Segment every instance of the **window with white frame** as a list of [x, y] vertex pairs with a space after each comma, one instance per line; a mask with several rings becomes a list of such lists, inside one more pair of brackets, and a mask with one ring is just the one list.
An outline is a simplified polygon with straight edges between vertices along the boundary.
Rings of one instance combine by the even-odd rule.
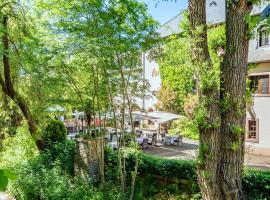
[[258, 40], [259, 47], [261, 47], [269, 45], [269, 28], [265, 26], [261, 26], [258, 30], [259, 34], [259, 39], [258, 37], [259, 42]]
[[247, 131], [246, 140], [250, 142], [259, 142], [259, 123], [258, 119], [253, 119], [253, 118], [251, 119], [247, 119], [247, 129], [246, 127]]

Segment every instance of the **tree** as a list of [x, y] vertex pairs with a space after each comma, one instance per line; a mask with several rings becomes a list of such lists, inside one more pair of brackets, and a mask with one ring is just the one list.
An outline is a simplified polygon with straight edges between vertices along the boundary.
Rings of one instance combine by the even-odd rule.
[[200, 144], [197, 171], [200, 188], [204, 199], [244, 199], [241, 183], [241, 176], [243, 167], [244, 153], [244, 149], [245, 117], [246, 113], [245, 104], [246, 81], [248, 46], [248, 26], [246, 18], [250, 13], [252, 8], [252, 2], [244, 0], [238, 1], [226, 1], [226, 27], [225, 31], [226, 37], [226, 42], [225, 53], [221, 68], [220, 87], [213, 78], [214, 66], [210, 56], [207, 38], [206, 9], [206, 0], [189, 0], [189, 20], [191, 29], [190, 33], [193, 64], [199, 66], [199, 75], [198, 79], [199, 85], [199, 98], [201, 110], [200, 113], [201, 120], [199, 124], [200, 134]]
[[[28, 124], [29, 130], [32, 136], [34, 136], [37, 130], [37, 126], [28, 104], [24, 97], [20, 94], [16, 88], [15, 79], [18, 82], [17, 78], [20, 72], [20, 68], [23, 62], [20, 57], [20, 48], [26, 48], [22, 46], [21, 47], [19, 42], [27, 35], [27, 24], [23, 23], [24, 17], [21, 7], [20, 2], [14, 1], [5, 1], [0, 4], [0, 13], [1, 27], [0, 32], [2, 40], [1, 46], [2, 62], [1, 66], [0, 83], [3, 93], [11, 99], [18, 107], [26, 120]], [[17, 30], [20, 34], [19, 33], [16, 38], [15, 34]], [[10, 47], [10, 43], [12, 43], [12, 48]]]
[[[180, 14], [184, 17], [180, 24], [182, 32], [164, 39], [162, 49], [155, 53], [157, 56], [157, 60], [160, 68], [160, 72], [162, 83], [166, 85], [171, 88], [176, 95], [175, 103], [178, 105], [170, 108], [177, 111], [178, 113], [185, 114], [184, 109], [185, 102], [187, 94], [194, 94], [198, 91], [196, 81], [198, 78], [198, 67], [192, 64], [192, 59], [190, 51], [190, 39], [189, 34], [190, 26], [188, 20], [187, 12], [185, 11]], [[211, 58], [214, 65], [214, 80], [218, 82], [219, 75], [220, 71], [219, 66], [222, 59], [218, 54], [218, 49], [225, 47], [225, 30], [223, 25], [215, 27], [208, 28], [208, 46]]]
[[[156, 23], [147, 12], [147, 7], [143, 4], [135, 0], [127, 0], [121, 1], [117, 0], [105, 1], [99, 0], [89, 1], [85, 0], [79, 1], [46, 0], [44, 1], [39, 1], [39, 5], [44, 15], [52, 17], [47, 22], [52, 34], [58, 37], [56, 48], [48, 48], [50, 52], [56, 52], [52, 59], [51, 72], [59, 78], [64, 77], [68, 80], [67, 87], [79, 100], [75, 106], [81, 109], [86, 108], [91, 110], [84, 110], [90, 118], [100, 117], [102, 112], [106, 115], [107, 111], [113, 111], [114, 116], [114, 125], [115, 129], [118, 121], [121, 125], [119, 153], [119, 175], [122, 188], [124, 191], [126, 174], [125, 165], [125, 158], [121, 157], [124, 146], [124, 139], [123, 134], [125, 123], [127, 120], [125, 112], [129, 112], [129, 120], [133, 125], [131, 112], [132, 108], [134, 94], [138, 94], [138, 90], [145, 89], [145, 85], [139, 84], [141, 82], [141, 76], [140, 55], [142, 51], [148, 48], [155, 42], [156, 34], [155, 35]], [[101, 156], [100, 161], [101, 183], [104, 179], [104, 157]], [[120, 112], [120, 117], [116, 119], [115, 112]], [[118, 106], [116, 102], [119, 98], [120, 105]], [[133, 198], [134, 188], [131, 195], [131, 199]], [[67, 96], [74, 100], [75, 97]], [[133, 180], [136, 180], [136, 172]]]
[[177, 93], [174, 91], [172, 89], [169, 85], [170, 84], [163, 83], [159, 91], [157, 96], [159, 101], [156, 105], [157, 110], [168, 112], [177, 113], [177, 106], [178, 108], [177, 101]]

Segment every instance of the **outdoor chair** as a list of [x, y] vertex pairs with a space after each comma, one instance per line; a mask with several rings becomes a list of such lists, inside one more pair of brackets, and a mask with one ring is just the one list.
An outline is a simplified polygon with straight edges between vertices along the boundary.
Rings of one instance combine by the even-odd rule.
[[141, 146], [143, 150], [147, 149], [148, 147], [148, 138], [144, 138], [142, 143]]
[[118, 136], [114, 135], [112, 137], [112, 142], [117, 142], [117, 137]]
[[164, 141], [164, 139], [166, 135], [165, 131], [164, 133], [163, 131], [161, 134], [162, 141]]
[[137, 137], [141, 137], [142, 135], [142, 131], [140, 130], [136, 130], [136, 135]]
[[171, 137], [167, 136], [169, 137], [165, 137], [164, 140], [164, 144], [167, 145], [171, 145], [171, 139], [172, 141]]
[[175, 138], [173, 142], [174, 146], [176, 144], [178, 146], [182, 145], [182, 136], [179, 136]]
[[157, 143], [157, 139], [158, 138], [154, 137], [149, 141], [148, 140], [148, 145], [152, 147], [153, 149], [154, 147]]

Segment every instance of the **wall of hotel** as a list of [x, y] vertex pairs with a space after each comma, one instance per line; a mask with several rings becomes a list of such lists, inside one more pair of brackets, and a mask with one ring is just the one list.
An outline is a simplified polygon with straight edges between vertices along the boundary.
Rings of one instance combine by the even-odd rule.
[[[158, 64], [154, 61], [150, 59], [149, 58], [148, 53], [146, 53], [145, 56], [142, 56], [145, 61], [145, 68], [144, 72], [145, 80], [149, 82], [150, 86], [150, 90], [149, 94], [152, 94], [151, 97], [145, 98], [145, 107], [146, 111], [148, 108], [154, 108], [154, 106], [157, 102], [158, 101], [156, 96], [151, 93], [155, 93], [160, 89], [161, 85], [161, 79], [160, 77]], [[137, 99], [137, 103], [142, 109], [143, 107], [143, 100], [141, 99]], [[153, 73], [154, 72], [156, 73]]]
[[[258, 125], [259, 123], [258, 133], [259, 131], [259, 143], [249, 142], [246, 143], [249, 148], [247, 149], [263, 154], [270, 154], [270, 96], [254, 96], [253, 99], [254, 105], [253, 105], [255, 116], [259, 120]], [[261, 63], [256, 65], [256, 67], [248, 71], [249, 74], [254, 73], [270, 72], [270, 63]], [[251, 118], [250, 114], [248, 112], [247, 114], [247, 118]]]

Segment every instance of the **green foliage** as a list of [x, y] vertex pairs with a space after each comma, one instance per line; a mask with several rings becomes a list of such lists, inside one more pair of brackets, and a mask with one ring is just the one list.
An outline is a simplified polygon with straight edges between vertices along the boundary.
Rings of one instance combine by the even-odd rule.
[[[73, 142], [68, 141], [65, 143], [59, 143], [53, 144], [47, 149], [41, 152], [38, 156], [34, 157], [27, 162], [21, 165], [17, 165], [13, 170], [16, 175], [16, 179], [10, 181], [8, 187], [8, 191], [19, 200], [44, 199], [68, 199], [72, 200], [77, 199], [94, 199], [98, 200], [107, 199], [119, 199], [119, 192], [117, 187], [113, 189], [111, 185], [106, 185], [104, 191], [96, 189], [95, 188], [79, 178], [72, 178], [73, 170], [74, 146]], [[106, 193], [105, 190], [111, 191]]]
[[[188, 42], [187, 38], [178, 38], [175, 36], [171, 36], [170, 40], [164, 45], [162, 53], [158, 61], [160, 69], [160, 74], [162, 81], [165, 86], [168, 85], [176, 94], [177, 112], [183, 112], [183, 107], [184, 99], [187, 94], [192, 92], [195, 86], [194, 77], [195, 69], [192, 64], [190, 54], [188, 50], [189, 48]], [[174, 104], [172, 109], [176, 109]], [[164, 99], [160, 99], [161, 101]]]
[[266, 171], [262, 170], [248, 169], [244, 171], [242, 181], [243, 187], [247, 197], [247, 199], [252, 200], [256, 200], [269, 199], [270, 189], [270, 171], [268, 170]]
[[16, 171], [18, 177], [15, 181], [11, 181], [9, 188], [9, 192], [17, 198], [15, 199], [39, 199], [37, 198], [46, 199], [63, 199], [67, 194], [67, 189], [69, 185], [69, 180], [67, 175], [61, 170], [60, 166], [56, 163], [52, 169], [47, 168], [36, 160], [34, 160], [27, 164], [19, 167]]
[[103, 199], [103, 193], [97, 190], [83, 181], [79, 179], [75, 178], [75, 180], [71, 177], [66, 174], [56, 162], [53, 168], [48, 168], [40, 163], [33, 161], [27, 165], [21, 166], [17, 171], [18, 177], [15, 181], [11, 181], [11, 182], [8, 188], [10, 193], [16, 197], [16, 199], [21, 200], [49, 199], [53, 199], [57, 200], [64, 199], [68, 199], [72, 200], [77, 199], [92, 199], [99, 200]]
[[[169, 160], [141, 153], [140, 152], [138, 156], [139, 162], [138, 174], [135, 185], [135, 196], [137, 200], [144, 199], [155, 199], [160, 196], [164, 196], [159, 199], [165, 199], [169, 196], [178, 199], [181, 195], [186, 194], [187, 199], [198, 192], [198, 187], [196, 181], [195, 161], [179, 160]], [[110, 151], [108, 150], [106, 154], [106, 170], [107, 179], [113, 182], [118, 179], [118, 170], [116, 166], [117, 160], [117, 152]], [[130, 155], [130, 156], [126, 158], [126, 171], [128, 175], [127, 179], [130, 180], [133, 169], [134, 171], [135, 156]]]
[[240, 136], [245, 133], [244, 129], [239, 125], [238, 124], [234, 124], [230, 126], [232, 133], [236, 135], [236, 136]]
[[16, 180], [17, 177], [16, 176], [11, 170], [7, 169], [0, 169], [0, 191], [4, 191], [6, 188], [8, 184], [8, 181], [11, 180]]
[[48, 125], [45, 131], [44, 137], [46, 141], [55, 142], [59, 141], [63, 141], [66, 140], [67, 136], [67, 130], [65, 126], [62, 121], [58, 120], [51, 120]]
[[179, 134], [187, 138], [194, 139], [194, 140], [198, 140], [199, 138], [199, 133], [198, 126], [194, 120], [187, 118], [183, 118], [178, 120], [173, 121], [169, 129], [169, 134], [171, 134], [175, 135]]
[[[194, 161], [184, 160], [176, 160], [166, 159], [142, 153], [139, 153], [139, 163], [138, 176], [136, 184], [136, 195], [137, 199], [156, 199], [157, 196], [162, 196], [161, 199], [165, 199], [173, 194], [172, 198], [179, 199], [201, 199], [197, 183], [196, 168], [196, 164]], [[270, 171], [266, 171], [254, 169], [245, 169], [243, 175], [242, 174], [243, 189], [248, 199], [268, 199], [270, 192]], [[115, 167], [117, 162], [117, 157], [116, 152], [111, 151], [107, 151], [106, 158], [107, 158], [106, 167], [107, 175], [112, 174], [107, 178], [110, 180], [117, 180]], [[134, 157], [130, 156], [126, 161], [127, 173], [129, 173], [134, 165]], [[202, 146], [201, 150], [205, 155], [209, 155], [207, 146]], [[205, 171], [205, 176], [209, 176], [211, 173]]]
[[60, 142], [52, 143], [46, 146], [46, 147], [41, 153], [38, 158], [38, 162], [42, 164], [48, 168], [52, 168], [53, 167], [55, 162], [59, 163], [58, 164], [64, 172], [72, 176], [74, 173], [74, 162], [75, 146], [75, 142], [68, 140], [67, 140]]
[[157, 96], [159, 100], [158, 105], [157, 103], [156, 107], [158, 110], [167, 112], [176, 113], [178, 112], [178, 103], [177, 94], [167, 83], [163, 83], [163, 84], [158, 92]]
[[26, 125], [24, 125], [16, 129], [16, 134], [13, 136], [6, 137], [3, 142], [3, 147], [1, 151], [0, 152], [0, 168], [7, 169], [12, 168], [25, 163], [31, 158], [37, 155], [38, 153], [37, 148], [34, 141], [30, 134]]
[[150, 174], [168, 178], [184, 179], [189, 180], [196, 180], [195, 162], [190, 160], [170, 160], [162, 158], [141, 153], [139, 156], [140, 161], [140, 165], [139, 169], [140, 173]]
[[[177, 98], [176, 100], [177, 104], [177, 112], [183, 113], [185, 98], [190, 93], [194, 93], [195, 89], [200, 91], [204, 91], [211, 90], [214, 88], [219, 89], [220, 71], [220, 64], [223, 58], [222, 53], [225, 48], [226, 41], [225, 38], [225, 30], [224, 26], [213, 27], [208, 30], [208, 45], [210, 54], [214, 68], [210, 70], [206, 68], [207, 64], [204, 66], [198, 66], [194, 64], [191, 57], [190, 46], [190, 40], [188, 32], [189, 28], [188, 20], [184, 19], [182, 26], [184, 31], [180, 36], [172, 36], [165, 41], [165, 45], [163, 47], [163, 51], [160, 53], [158, 61], [160, 68], [161, 77], [163, 84], [168, 84], [173, 90], [176, 94]], [[196, 85], [197, 80], [200, 74], [200, 84]], [[185, 19], [187, 17], [184, 12]], [[161, 101], [164, 99], [160, 99]]]
[[0, 169], [0, 191], [1, 191], [5, 190], [8, 184], [8, 177], [6, 175], [4, 170]]

